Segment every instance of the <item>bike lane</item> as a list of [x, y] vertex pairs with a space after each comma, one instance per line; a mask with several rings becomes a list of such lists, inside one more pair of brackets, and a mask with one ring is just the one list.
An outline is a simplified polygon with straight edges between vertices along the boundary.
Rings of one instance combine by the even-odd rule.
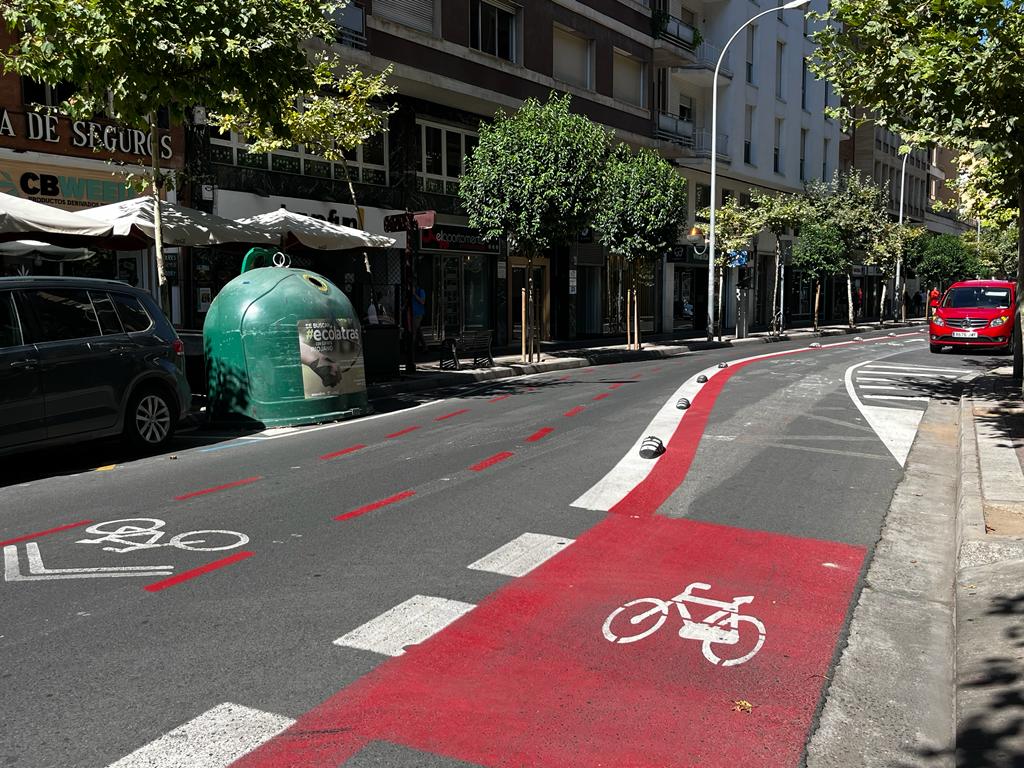
[[[740, 759], [771, 766], [798, 765], [866, 552], [864, 547], [654, 515], [674, 485], [684, 478], [708, 414], [727, 379], [744, 366], [739, 363], [698, 394], [667, 448], [676, 457], [615, 505], [605, 519], [548, 562], [507, 585], [439, 633], [390, 660], [299, 719], [291, 728], [232, 765], [238, 768], [341, 765], [373, 742], [382, 741], [491, 768], [586, 765], [643, 766], [723, 765]], [[715, 604], [687, 603], [693, 622], [684, 622], [676, 602], [667, 602], [668, 615], [657, 630], [644, 634], [660, 619], [663, 602], [627, 607], [640, 597], [668, 601], [688, 589]], [[754, 599], [735, 607], [765, 627], [762, 646], [756, 622], [739, 620], [723, 605], [748, 595]], [[700, 622], [720, 618], [714, 631]], [[645, 636], [626, 643], [631, 631]], [[643, 618], [649, 607], [660, 610]]]

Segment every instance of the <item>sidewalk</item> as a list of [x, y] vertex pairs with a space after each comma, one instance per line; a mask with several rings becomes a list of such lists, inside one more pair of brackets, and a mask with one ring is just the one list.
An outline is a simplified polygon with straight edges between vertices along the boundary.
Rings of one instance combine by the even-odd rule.
[[845, 325], [821, 326], [817, 332], [809, 328], [787, 331], [781, 336], [772, 336], [767, 332], [752, 333], [742, 340], [730, 335], [723, 335], [721, 342], [690, 337], [682, 338], [664, 334], [641, 336], [642, 350], [628, 350], [625, 344], [599, 344], [589, 347], [586, 342], [544, 342], [538, 362], [523, 364], [519, 354], [500, 354], [494, 357], [495, 367], [484, 369], [442, 370], [438, 361], [417, 362], [415, 374], [402, 374], [398, 380], [372, 382], [368, 388], [371, 399], [464, 385], [528, 374], [626, 362], [668, 358], [699, 351], [806, 338], [848, 335], [880, 330], [923, 325], [924, 318], [900, 322], [887, 321], [882, 326], [876, 323], [856, 325], [853, 329]]
[[961, 486], [958, 494], [959, 520], [958, 530], [959, 562], [956, 583], [956, 670], [957, 766], [1018, 766], [1024, 763], [1024, 471], [1024, 405], [1018, 388], [1013, 388], [1007, 370], [999, 369], [995, 375], [978, 379], [972, 396], [961, 401]]

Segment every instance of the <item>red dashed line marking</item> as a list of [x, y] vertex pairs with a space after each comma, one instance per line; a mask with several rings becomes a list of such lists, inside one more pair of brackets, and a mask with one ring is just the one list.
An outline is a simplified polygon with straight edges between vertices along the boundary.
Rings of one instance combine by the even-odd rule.
[[334, 452], [323, 455], [319, 458], [323, 460], [329, 460], [361, 450], [367, 447], [365, 444], [358, 444], [353, 446]]
[[619, 388], [624, 385], [620, 381], [619, 383], [615, 383], [609, 386], [610, 391], [611, 390], [615, 390]]
[[609, 397], [610, 393], [605, 392], [607, 393], [601, 393], [592, 398], [593, 401], [599, 401]]
[[193, 569], [185, 571], [165, 579], [144, 586], [145, 591], [157, 592], [212, 571], [217, 570], [253, 556], [253, 551], [243, 551]]
[[399, 431], [386, 435], [386, 439], [391, 439], [399, 437], [408, 434], [421, 428], [418, 424], [414, 426], [411, 426]]
[[567, 381], [571, 378], [571, 374], [567, 374], [557, 379], [560, 381]]
[[576, 415], [585, 410], [585, 406], [576, 406], [563, 414], [564, 417], [572, 417]]
[[466, 408], [464, 409], [460, 409], [447, 414], [442, 415], [435, 418], [434, 421], [438, 422], [450, 419], [463, 414], [469, 412], [470, 409]]
[[555, 430], [551, 427], [545, 427], [538, 430], [527, 438], [526, 437], [526, 442], [530, 443], [537, 442]]
[[415, 495], [415, 491], [408, 490], [386, 498], [360, 507], [333, 518], [337, 521], [344, 521], [398, 502]]
[[643, 375], [642, 372], [637, 372], [631, 376], [631, 379], [636, 380], [640, 379]]
[[176, 501], [181, 501], [204, 495], [234, 488], [250, 484], [262, 480], [260, 475], [251, 477], [216, 486], [191, 492], [174, 497]]
[[488, 402], [491, 403], [495, 403], [507, 399], [512, 396], [508, 394], [503, 394], [505, 395], [500, 395], [490, 399]]
[[494, 465], [506, 460], [514, 455], [514, 453], [510, 451], [505, 451], [496, 454], [480, 462], [469, 467], [469, 470], [476, 472], [482, 471]]
[[93, 520], [83, 520], [76, 522], [67, 524], [37, 532], [28, 534], [2, 541], [0, 541], [0, 546], [12, 545], [24, 541], [60, 532], [66, 530], [90, 524], [94, 522]]

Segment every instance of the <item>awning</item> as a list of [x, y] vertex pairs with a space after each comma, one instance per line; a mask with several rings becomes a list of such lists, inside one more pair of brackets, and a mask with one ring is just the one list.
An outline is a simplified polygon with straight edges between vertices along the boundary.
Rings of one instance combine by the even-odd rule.
[[70, 212], [30, 200], [6, 194], [0, 192], [0, 241], [23, 240], [27, 238], [35, 238], [66, 243], [77, 238], [101, 238], [111, 235], [112, 226], [87, 214]]
[[336, 224], [320, 219], [292, 212], [284, 208], [280, 208], [274, 211], [237, 220], [239, 224], [252, 227], [273, 236], [277, 242], [285, 246], [297, 244], [310, 249], [325, 251], [346, 250], [358, 248], [389, 248], [394, 246], [395, 242], [393, 238], [381, 235], [376, 235], [357, 229]]

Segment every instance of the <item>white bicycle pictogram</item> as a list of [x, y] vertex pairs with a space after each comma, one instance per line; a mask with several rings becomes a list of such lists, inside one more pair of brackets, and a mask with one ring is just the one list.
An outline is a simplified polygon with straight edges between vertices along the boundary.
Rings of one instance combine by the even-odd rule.
[[81, 544], [111, 544], [120, 546], [103, 546], [104, 551], [122, 553], [164, 547], [172, 547], [189, 551], [221, 551], [236, 548], [249, 542], [249, 537], [239, 532], [224, 530], [201, 530], [187, 531], [171, 537], [165, 542], [160, 541], [168, 534], [162, 529], [165, 524], [163, 520], [148, 518], [114, 520], [98, 523], [86, 528], [86, 533], [101, 537], [99, 538], [77, 540]]
[[[615, 609], [604, 622], [603, 634], [608, 641], [618, 644], [634, 643], [655, 633], [667, 621], [672, 605], [676, 606], [683, 623], [678, 633], [680, 638], [701, 641], [703, 655], [712, 664], [724, 666], [739, 665], [751, 659], [763, 646], [766, 634], [764, 625], [758, 618], [740, 613], [741, 607], [754, 601], [754, 596], [739, 596], [727, 602], [694, 595], [694, 591], [711, 590], [710, 584], [695, 582], [688, 585], [682, 593], [668, 600], [650, 597], [634, 599]], [[686, 604], [715, 608], [705, 618], [694, 620]], [[745, 652], [740, 655], [733, 653], [715, 653], [718, 645]], [[748, 632], [740, 632], [744, 624], [748, 627]]]

